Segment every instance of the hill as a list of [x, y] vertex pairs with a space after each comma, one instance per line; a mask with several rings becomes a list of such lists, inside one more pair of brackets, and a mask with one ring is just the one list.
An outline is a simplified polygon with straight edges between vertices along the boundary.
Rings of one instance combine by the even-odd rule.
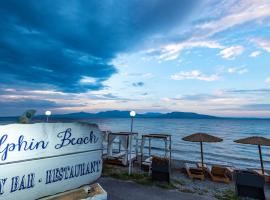
[[[129, 112], [130, 111], [124, 111], [114, 110], [112, 111], [106, 111], [95, 113], [79, 112], [75, 113], [63, 114], [53, 115], [54, 118], [128, 118], [130, 117]], [[138, 114], [137, 113], [136, 118], [161, 118], [165, 119], [165, 118], [169, 119], [176, 118], [195, 119], [211, 119], [220, 118], [218, 117], [189, 112], [172, 112], [170, 113], [150, 113]], [[43, 116], [37, 116], [37, 118], [41, 117], [45, 117]]]

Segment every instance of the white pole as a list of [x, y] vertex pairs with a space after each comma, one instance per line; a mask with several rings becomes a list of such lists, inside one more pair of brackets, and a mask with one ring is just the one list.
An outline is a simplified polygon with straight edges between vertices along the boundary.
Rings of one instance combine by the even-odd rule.
[[133, 131], [133, 116], [131, 116], [131, 132], [130, 130], [131, 135], [129, 137], [129, 176], [131, 173], [131, 166], [132, 164], [131, 159], [131, 153], [132, 149], [131, 148], [132, 144], [132, 140], [133, 134], [132, 135]]
[[50, 117], [52, 113], [51, 114], [51, 110], [50, 112], [49, 110], [45, 112], [45, 115], [47, 116], [46, 120], [48, 124], [49, 119], [49, 115]]
[[131, 111], [130, 113], [131, 121], [131, 126], [130, 133], [131, 133], [129, 137], [129, 156], [128, 154], [129, 158], [129, 175], [131, 174], [131, 170], [132, 164], [131, 157], [132, 145], [132, 141], [133, 133], [132, 135], [133, 131], [133, 120], [136, 114], [136, 113], [135, 111]]

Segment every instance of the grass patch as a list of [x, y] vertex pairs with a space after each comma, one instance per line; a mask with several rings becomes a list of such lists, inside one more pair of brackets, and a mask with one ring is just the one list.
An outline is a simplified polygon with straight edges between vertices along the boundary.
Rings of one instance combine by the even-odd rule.
[[194, 192], [200, 195], [201, 195], [205, 194], [209, 192], [207, 189], [203, 189], [198, 187], [193, 187]]
[[242, 200], [238, 197], [237, 197], [236, 193], [232, 190], [226, 190], [221, 194], [216, 194], [215, 197], [216, 199], [221, 200]]
[[145, 178], [134, 180], [136, 183], [143, 185], [153, 185], [153, 183], [150, 177], [145, 177]]
[[105, 177], [111, 176], [117, 173], [118, 169], [112, 166], [104, 165], [103, 164], [102, 172], [102, 176]]
[[172, 181], [171, 179], [172, 183], [183, 186], [187, 185], [185, 184], [187, 183], [183, 180], [179, 179], [172, 179]]
[[181, 182], [176, 183], [176, 181], [172, 181], [171, 183], [163, 182], [153, 182], [151, 177], [147, 175], [149, 174], [147, 173], [133, 173], [129, 175], [125, 170], [118, 167], [113, 166], [109, 165], [103, 165], [102, 176], [105, 177], [111, 177], [117, 179], [126, 181], [128, 180], [133, 181], [139, 184], [143, 185], [156, 186], [166, 189], [175, 189], [177, 188], [176, 184], [183, 184], [183, 182], [179, 181]]
[[176, 189], [177, 187], [172, 183], [158, 182], [157, 181], [156, 186], [166, 189]]
[[194, 193], [196, 192], [188, 188], [182, 188], [178, 190], [181, 192], [188, 193]]

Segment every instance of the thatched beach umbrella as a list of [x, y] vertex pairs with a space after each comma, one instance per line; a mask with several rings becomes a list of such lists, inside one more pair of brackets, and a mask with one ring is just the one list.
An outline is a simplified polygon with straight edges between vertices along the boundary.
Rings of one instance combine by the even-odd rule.
[[264, 170], [263, 161], [262, 157], [261, 146], [270, 146], [270, 139], [264, 137], [252, 136], [253, 137], [249, 137], [241, 139], [240, 139], [233, 141], [237, 143], [246, 144], [257, 145], [258, 147], [260, 159], [262, 174], [264, 174]]
[[183, 141], [196, 142], [200, 142], [201, 152], [201, 157], [202, 169], [204, 165], [203, 150], [203, 142], [211, 143], [215, 142], [219, 142], [223, 141], [223, 139], [204, 133], [196, 133], [192, 134], [181, 139], [185, 140]]

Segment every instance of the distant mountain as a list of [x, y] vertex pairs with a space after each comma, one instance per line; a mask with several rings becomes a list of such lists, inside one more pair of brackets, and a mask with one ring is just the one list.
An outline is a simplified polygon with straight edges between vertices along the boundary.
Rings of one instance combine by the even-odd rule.
[[[129, 113], [131, 112], [129, 111], [124, 111], [115, 110], [111, 111], [107, 111], [95, 113], [80, 112], [74, 113], [64, 114], [54, 115], [51, 117], [56, 118], [105, 118], [128, 118], [130, 117]], [[161, 118], [165, 119], [165, 118], [169, 119], [173, 118], [198, 119], [211, 119], [220, 118], [218, 117], [189, 112], [172, 112], [170, 113], [164, 113], [166, 114], [160, 113], [152, 113], [138, 114], [137, 113], [136, 118]], [[36, 118], [45, 117], [43, 116], [37, 116]]]
[[53, 115], [53, 117], [66, 118], [89, 118], [94, 117], [95, 114], [91, 113], [83, 112], [78, 112], [74, 113], [62, 114]]
[[162, 118], [178, 118], [195, 119], [214, 119], [219, 118], [219, 117], [207, 115], [200, 114], [196, 113], [188, 112], [172, 112], [170, 113], [163, 114], [159, 117]]
[[[270, 118], [260, 118], [244, 117], [246, 118], [240, 117], [220, 117], [208, 115], [200, 114], [192, 112], [172, 112], [168, 113], [148, 112], [150, 113], [138, 114], [137, 112], [136, 118], [144, 118], [171, 119], [223, 119], [244, 120], [270, 120]], [[128, 118], [130, 117], [129, 113], [131, 112], [129, 111], [125, 111], [114, 110], [110, 111], [105, 111], [96, 113], [80, 112], [64, 114], [54, 114], [49, 118], [54, 119], [68, 119], [66, 120], [73, 119], [71, 120], [77, 119], [98, 118]], [[17, 121], [18, 117], [14, 116], [12, 117], [0, 117], [0, 122], [3, 121]], [[46, 119], [46, 115], [38, 115], [33, 118], [37, 120], [42, 120]]]

